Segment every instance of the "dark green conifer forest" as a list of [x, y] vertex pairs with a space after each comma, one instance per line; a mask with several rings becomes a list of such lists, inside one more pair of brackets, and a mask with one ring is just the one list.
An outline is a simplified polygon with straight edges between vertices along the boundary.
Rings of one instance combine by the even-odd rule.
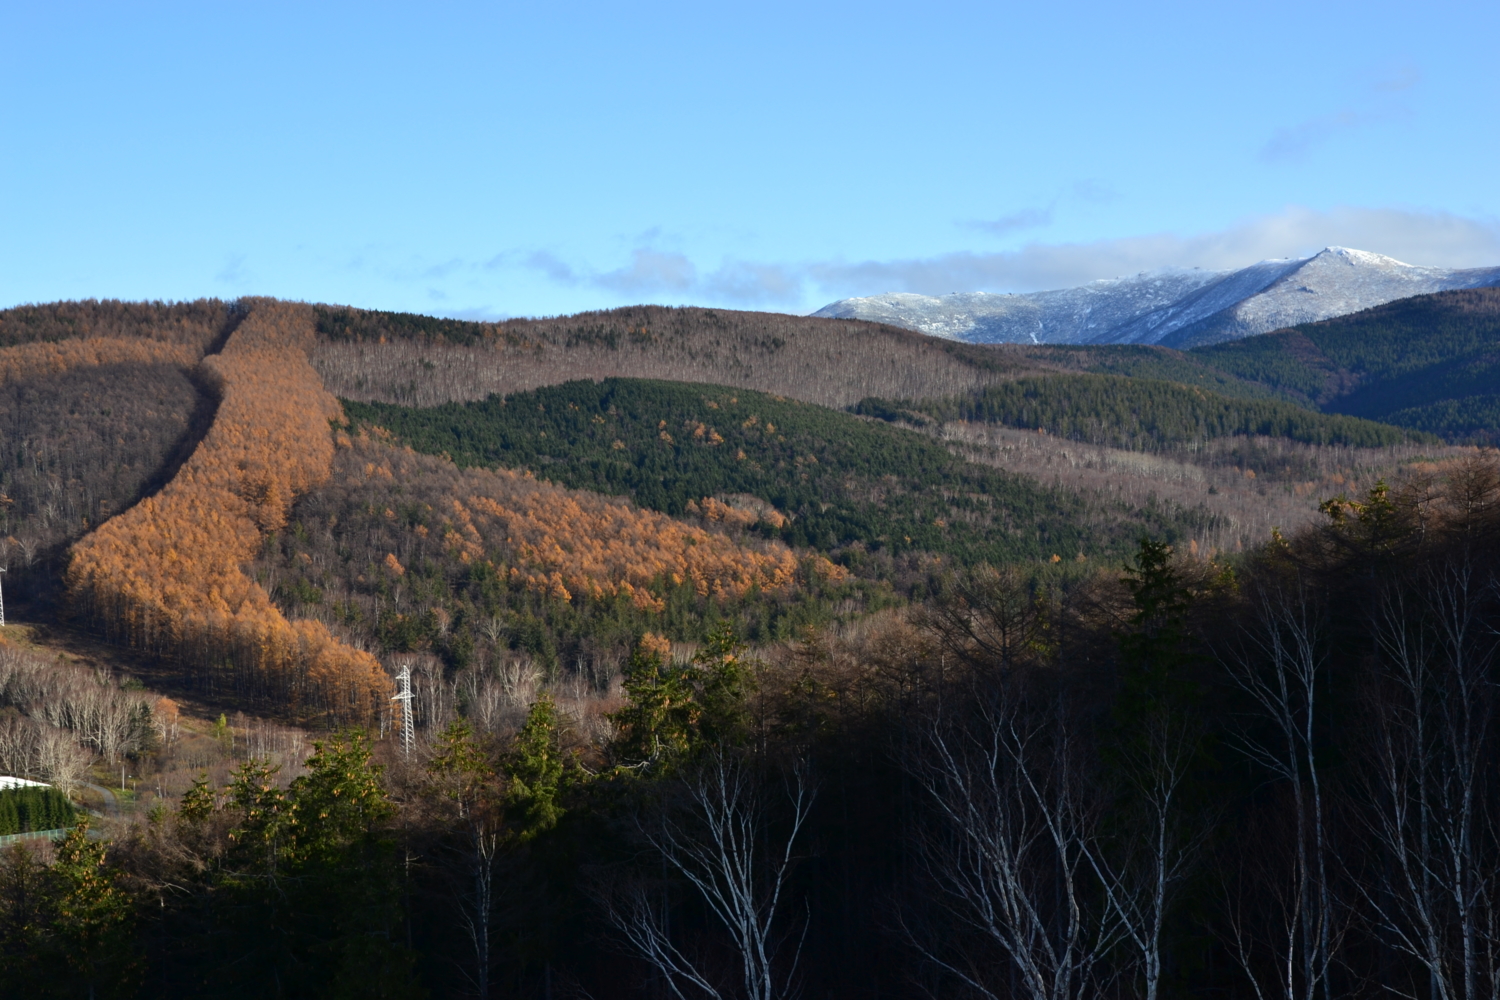
[[1427, 436], [1362, 419], [1322, 414], [1279, 400], [1235, 398], [1177, 383], [1144, 378], [1097, 374], [1071, 374], [1021, 378], [953, 399], [922, 402], [891, 402], [875, 399], [861, 400], [853, 412], [890, 419], [964, 420], [1040, 430], [1097, 445], [1144, 450], [1172, 449], [1225, 437], [1268, 436], [1307, 443], [1376, 448], [1409, 440], [1432, 440]]
[[65, 795], [51, 787], [22, 787], [0, 790], [0, 836], [37, 831], [46, 831], [71, 826], [75, 817], [75, 809]]
[[1188, 354], [1225, 373], [1290, 394], [1290, 398], [1328, 411], [1382, 421], [1455, 440], [1493, 442], [1500, 423], [1500, 368], [1500, 289], [1484, 288], [1411, 297], [1350, 315], [1251, 338], [1194, 349]]
[[[744, 493], [769, 503], [791, 519], [779, 529], [766, 529], [791, 544], [835, 552], [854, 543], [873, 551], [938, 553], [963, 563], [1045, 558], [1056, 551], [1074, 555], [1087, 546], [1117, 554], [1142, 527], [1175, 536], [1194, 524], [1192, 511], [1115, 511], [1119, 526], [1106, 533], [1086, 528], [1087, 508], [1077, 498], [1016, 475], [962, 461], [922, 434], [860, 421], [828, 409], [756, 392], [678, 383], [609, 379], [597, 383], [584, 381], [472, 403], [416, 409], [387, 404], [346, 402], [344, 409], [356, 426], [381, 427], [418, 451], [448, 457], [460, 465], [503, 465], [525, 468], [568, 487], [629, 496], [642, 506], [679, 516], [705, 497]], [[1400, 432], [1380, 427], [1375, 433], [1400, 439]]]

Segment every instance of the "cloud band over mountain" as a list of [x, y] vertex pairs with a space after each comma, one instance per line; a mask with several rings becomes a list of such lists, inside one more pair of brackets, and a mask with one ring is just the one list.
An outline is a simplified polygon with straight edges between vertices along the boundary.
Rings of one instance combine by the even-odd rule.
[[935, 295], [961, 290], [1026, 291], [1067, 288], [1095, 280], [1166, 267], [1238, 268], [1263, 259], [1309, 255], [1328, 245], [1359, 246], [1415, 264], [1448, 267], [1475, 267], [1500, 264], [1500, 222], [1441, 212], [1343, 207], [1325, 211], [1293, 206], [1276, 213], [1255, 217], [1220, 231], [1188, 236], [1166, 233], [1074, 243], [1033, 243], [1013, 251], [990, 252], [962, 251], [922, 258], [854, 261], [833, 260], [787, 263], [729, 259], [712, 269], [701, 268], [686, 254], [638, 246], [625, 266], [601, 272], [575, 268], [550, 255], [532, 255], [527, 265], [555, 281], [641, 297], [750, 306], [792, 308], [833, 298], [901, 291]]

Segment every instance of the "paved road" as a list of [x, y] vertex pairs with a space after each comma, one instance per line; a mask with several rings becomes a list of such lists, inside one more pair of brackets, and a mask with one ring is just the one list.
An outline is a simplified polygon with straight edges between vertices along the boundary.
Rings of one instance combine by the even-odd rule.
[[90, 783], [83, 783], [83, 786], [100, 793], [104, 799], [105, 811], [110, 818], [118, 819], [121, 813], [117, 799], [112, 791], [102, 786]]

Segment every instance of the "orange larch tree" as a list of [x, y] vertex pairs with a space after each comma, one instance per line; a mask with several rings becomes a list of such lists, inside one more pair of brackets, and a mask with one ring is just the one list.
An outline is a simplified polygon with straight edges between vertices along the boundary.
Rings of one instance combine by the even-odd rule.
[[307, 307], [267, 300], [250, 300], [248, 313], [219, 354], [204, 359], [201, 371], [216, 387], [221, 400], [211, 428], [177, 475], [161, 492], [108, 522], [76, 544], [68, 571], [68, 589], [75, 606], [121, 642], [173, 657], [211, 684], [228, 683], [243, 696], [325, 714], [334, 721], [364, 721], [389, 694], [390, 681], [374, 656], [341, 644], [320, 622], [285, 620], [262, 587], [243, 572], [265, 533], [283, 527], [290, 501], [327, 477], [334, 447], [328, 424], [342, 413], [306, 359], [313, 336], [313, 315]]

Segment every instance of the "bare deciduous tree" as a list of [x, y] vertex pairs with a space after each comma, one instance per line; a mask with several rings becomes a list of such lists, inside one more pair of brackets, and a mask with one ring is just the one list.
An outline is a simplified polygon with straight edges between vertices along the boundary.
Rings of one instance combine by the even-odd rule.
[[79, 745], [75, 738], [68, 732], [48, 726], [41, 726], [38, 730], [36, 758], [38, 771], [42, 778], [54, 786], [65, 795], [70, 795], [85, 780], [92, 761], [91, 755]]
[[1377, 627], [1382, 669], [1372, 719], [1361, 818], [1375, 857], [1356, 883], [1363, 904], [1387, 945], [1412, 957], [1426, 973], [1432, 1000], [1479, 1000], [1500, 990], [1496, 929], [1496, 843], [1489, 784], [1492, 780], [1495, 635], [1484, 623], [1482, 605], [1492, 589], [1477, 581], [1472, 567], [1463, 561], [1433, 572], [1416, 598], [1413, 588], [1392, 588], [1380, 608]]
[[492, 916], [494, 912], [496, 861], [500, 843], [499, 834], [488, 824], [476, 821], [471, 824], [471, 852], [465, 860], [469, 863], [470, 884], [467, 892], [460, 894], [458, 900], [461, 919], [474, 950], [475, 970], [473, 981], [481, 1000], [487, 1000], [490, 995], [491, 951], [493, 941]]
[[[988, 949], [997, 948], [1009, 959], [1022, 995], [1030, 1000], [1079, 1000], [1095, 993], [1095, 968], [1122, 935], [1118, 909], [1101, 903], [1092, 860], [1099, 850], [1097, 804], [1078, 773], [1073, 737], [1056, 709], [1029, 719], [1014, 703], [1000, 703], [983, 712], [975, 726], [955, 729], [935, 725], [909, 769], [938, 811], [942, 826], [920, 839], [921, 864], [941, 894], [944, 909]], [[980, 996], [999, 999], [1016, 993], [1006, 969], [994, 967], [985, 956], [948, 941], [940, 944], [913, 933], [915, 943], [931, 961]]]
[[1118, 920], [1121, 935], [1133, 951], [1145, 1000], [1157, 1000], [1163, 969], [1162, 946], [1167, 917], [1177, 889], [1189, 873], [1208, 828], [1202, 816], [1184, 816], [1183, 793], [1191, 766], [1199, 759], [1202, 737], [1194, 720], [1163, 711], [1155, 718], [1146, 719], [1140, 737], [1116, 750], [1126, 789], [1117, 835], [1094, 846], [1084, 843], [1108, 906]]
[[154, 729], [153, 700], [143, 693], [121, 687], [110, 674], [16, 647], [0, 647], [0, 706], [13, 705], [29, 718], [9, 724], [0, 736], [0, 754], [8, 755], [17, 769], [38, 774], [68, 793], [82, 781], [93, 756], [84, 747], [91, 747], [113, 763], [125, 754], [138, 751]]
[[1033, 586], [1030, 574], [1018, 566], [994, 567], [982, 564], [957, 576], [945, 597], [917, 613], [917, 624], [937, 637], [948, 650], [970, 662], [995, 665], [1008, 672], [1020, 662], [1034, 659], [1042, 650], [1050, 616], [1048, 595]]
[[603, 897], [608, 917], [634, 951], [661, 975], [674, 995], [682, 1000], [695, 993], [714, 998], [737, 996], [749, 1000], [773, 1000], [793, 994], [801, 941], [788, 959], [783, 953], [790, 934], [784, 926], [785, 894], [794, 859], [793, 852], [816, 795], [803, 767], [795, 767], [786, 781], [787, 814], [775, 825], [756, 768], [733, 752], [720, 749], [711, 752], [677, 782], [677, 807], [657, 819], [639, 823], [640, 831], [669, 874], [682, 880], [693, 890], [726, 934], [739, 965], [737, 988], [726, 987], [714, 971], [675, 941], [664, 910], [644, 883], [636, 882]]
[[[1269, 733], [1264, 739], [1248, 733], [1237, 742], [1242, 753], [1285, 783], [1290, 790], [1293, 816], [1293, 869], [1287, 886], [1279, 872], [1271, 875], [1272, 894], [1286, 904], [1281, 915], [1290, 922], [1273, 940], [1254, 941], [1234, 900], [1230, 922], [1233, 949], [1260, 999], [1311, 1000], [1321, 991], [1327, 996], [1328, 979], [1338, 940], [1329, 872], [1327, 817], [1315, 743], [1315, 716], [1325, 665], [1320, 618], [1305, 588], [1292, 590], [1275, 590], [1261, 595], [1252, 624], [1241, 634], [1241, 642], [1224, 662], [1229, 677], [1250, 698]], [[1266, 979], [1260, 970], [1259, 952], [1270, 948], [1272, 979]]]
[[36, 724], [25, 718], [17, 715], [0, 715], [0, 773], [29, 778], [37, 771], [37, 747], [38, 733]]
[[522, 657], [508, 657], [488, 667], [476, 666], [461, 671], [454, 679], [454, 694], [465, 716], [478, 732], [495, 733], [523, 718], [526, 710], [535, 700], [543, 678], [542, 671], [529, 659]]

